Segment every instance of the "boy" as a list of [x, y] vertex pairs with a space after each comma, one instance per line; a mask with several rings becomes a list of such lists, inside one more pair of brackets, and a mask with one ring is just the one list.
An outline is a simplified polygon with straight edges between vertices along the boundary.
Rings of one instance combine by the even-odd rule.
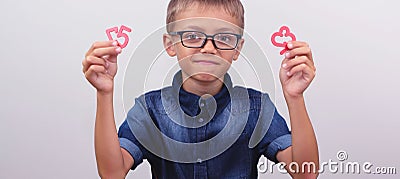
[[[315, 69], [310, 48], [306, 43], [295, 41], [288, 43], [288, 51], [285, 55], [279, 75], [289, 111], [292, 131], [290, 133], [284, 120], [278, 113], [266, 94], [255, 90], [241, 87], [233, 87], [227, 72], [232, 62], [239, 57], [244, 41], [241, 37], [244, 25], [244, 11], [240, 0], [171, 0], [167, 12], [167, 33], [162, 37], [166, 52], [172, 57], [177, 57], [181, 70], [175, 74], [172, 86], [147, 93], [137, 98], [125, 121], [117, 133], [113, 115], [113, 79], [117, 71], [117, 57], [121, 50], [115, 41], [99, 42], [93, 44], [83, 61], [83, 71], [87, 79], [97, 90], [97, 109], [95, 127], [95, 151], [99, 175], [103, 178], [124, 178], [130, 169], [134, 169], [146, 158], [151, 165], [153, 178], [257, 178], [257, 166], [259, 156], [263, 155], [275, 162], [284, 162], [289, 173], [294, 178], [316, 178], [318, 174], [313, 169], [318, 170], [318, 149], [314, 132], [305, 107], [303, 93], [315, 76]], [[288, 164], [295, 161], [300, 167], [305, 162], [313, 162], [316, 167], [297, 172], [289, 169]], [[260, 134], [261, 139], [251, 146], [253, 132]], [[208, 143], [204, 142], [223, 136], [218, 140]], [[180, 148], [182, 144], [191, 144]]]

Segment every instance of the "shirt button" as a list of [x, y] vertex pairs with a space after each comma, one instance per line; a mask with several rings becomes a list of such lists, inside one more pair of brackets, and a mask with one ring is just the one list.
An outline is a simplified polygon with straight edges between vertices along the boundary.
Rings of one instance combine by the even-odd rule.
[[198, 121], [199, 122], [201, 123], [205, 120], [203, 118], [199, 118]]
[[204, 107], [205, 104], [204, 103], [200, 103], [200, 107]]
[[198, 163], [201, 163], [202, 161], [199, 157], [197, 160]]

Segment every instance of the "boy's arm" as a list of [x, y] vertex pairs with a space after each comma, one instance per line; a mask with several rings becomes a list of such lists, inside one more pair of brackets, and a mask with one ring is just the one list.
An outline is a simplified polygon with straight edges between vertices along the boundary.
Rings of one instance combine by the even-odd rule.
[[113, 110], [113, 94], [107, 94], [97, 93], [97, 107], [95, 127], [95, 149], [98, 171], [99, 175], [103, 178], [124, 178], [134, 163], [132, 156], [124, 149], [120, 147], [119, 141], [116, 129]]
[[[286, 164], [286, 169], [293, 178], [316, 178], [318, 174], [316, 173], [319, 169], [319, 163], [318, 148], [313, 128], [305, 107], [304, 99], [302, 97], [294, 99], [286, 99], [288, 105], [291, 124], [292, 140], [292, 146], [284, 150], [277, 153], [277, 160]], [[299, 171], [294, 171], [298, 169], [296, 167], [292, 167], [293, 172], [288, 168], [291, 162], [297, 163], [299, 167]], [[306, 166], [303, 171], [302, 166]], [[308, 172], [309, 169], [312, 172]], [[313, 163], [314, 165], [310, 164]]]
[[[311, 51], [307, 43], [295, 41], [288, 43], [289, 51], [285, 54], [285, 58], [282, 63], [282, 67], [280, 71], [280, 78], [286, 102], [288, 107], [291, 125], [292, 135], [292, 146], [284, 150], [277, 153], [277, 158], [280, 162], [284, 162], [286, 165], [286, 169], [293, 178], [315, 178], [318, 176], [319, 164], [319, 158], [317, 142], [313, 128], [309, 117], [306, 108], [303, 94], [306, 89], [314, 78], [316, 68], [315, 68], [312, 56]], [[299, 167], [300, 171], [294, 171], [296, 167], [290, 169], [289, 166], [291, 162], [297, 163]], [[303, 166], [305, 166], [305, 170], [302, 171]], [[312, 172], [308, 172], [309, 169]]]
[[113, 98], [114, 78], [117, 72], [117, 57], [121, 50], [116, 41], [107, 41], [103, 42], [95, 42], [86, 54], [82, 64], [84, 73], [86, 78], [97, 90], [97, 106], [95, 126], [95, 149], [98, 172], [102, 178], [124, 178], [134, 162], [132, 157], [126, 150], [121, 148], [119, 142], [114, 119]]

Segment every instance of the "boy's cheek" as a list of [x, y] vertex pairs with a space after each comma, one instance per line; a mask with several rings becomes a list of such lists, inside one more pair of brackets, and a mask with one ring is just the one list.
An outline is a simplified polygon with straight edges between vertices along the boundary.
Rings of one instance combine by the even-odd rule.
[[176, 53], [177, 51], [178, 60], [181, 60], [183, 58], [187, 58], [197, 53], [200, 53], [199, 50], [198, 50], [194, 48], [188, 48], [184, 47], [180, 44], [176, 44], [175, 47]]
[[222, 55], [221, 58], [222, 58], [227, 62], [230, 64], [234, 61], [237, 60], [238, 56], [238, 53], [235, 51], [231, 51], [233, 52], [228, 52], [220, 54]]

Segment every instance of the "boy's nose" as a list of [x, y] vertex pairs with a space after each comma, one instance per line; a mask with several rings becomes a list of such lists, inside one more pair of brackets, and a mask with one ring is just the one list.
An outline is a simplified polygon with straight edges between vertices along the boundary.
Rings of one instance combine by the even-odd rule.
[[204, 53], [211, 53], [215, 54], [217, 51], [217, 50], [214, 45], [212, 41], [212, 39], [208, 38], [206, 39], [206, 43], [202, 49], [201, 47], [201, 52]]

